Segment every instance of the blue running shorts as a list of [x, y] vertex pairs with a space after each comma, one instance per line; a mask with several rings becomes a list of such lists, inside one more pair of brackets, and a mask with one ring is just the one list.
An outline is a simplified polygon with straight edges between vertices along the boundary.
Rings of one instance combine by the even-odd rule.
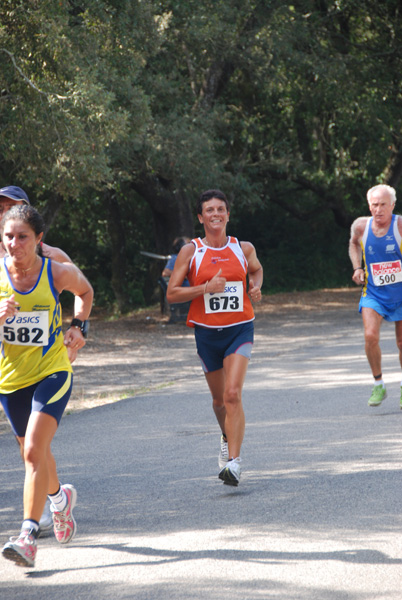
[[0, 401], [15, 435], [24, 438], [29, 418], [32, 412], [42, 412], [53, 416], [59, 425], [63, 413], [70, 397], [72, 389], [73, 376], [71, 372], [61, 371], [48, 376], [43, 380], [26, 388], [22, 388], [9, 394], [0, 394]]
[[402, 321], [402, 302], [397, 302], [399, 303], [385, 305], [372, 298], [366, 296], [361, 298], [359, 305], [359, 312], [361, 312], [363, 307], [365, 307], [373, 309], [387, 321], [391, 322]]
[[359, 308], [359, 312], [362, 312], [362, 308], [371, 308], [377, 312], [380, 315], [387, 321], [402, 321], [402, 302], [397, 302], [394, 304], [383, 304], [374, 299], [367, 296], [362, 296], [360, 299]]
[[195, 337], [197, 350], [204, 372], [208, 373], [223, 368], [223, 361], [229, 354], [239, 354], [250, 359], [254, 340], [254, 324], [252, 321], [244, 324], [236, 325], [223, 328], [207, 328], [200, 326], [195, 326]]

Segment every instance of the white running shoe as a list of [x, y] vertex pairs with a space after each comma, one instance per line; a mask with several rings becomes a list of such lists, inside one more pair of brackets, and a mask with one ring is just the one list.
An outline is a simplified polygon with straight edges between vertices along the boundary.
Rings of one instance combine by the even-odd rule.
[[3, 556], [7, 559], [13, 561], [16, 565], [24, 567], [34, 567], [37, 550], [36, 533], [32, 530], [23, 530], [18, 537], [11, 537], [4, 547], [2, 551]]
[[77, 498], [77, 492], [73, 485], [69, 484], [61, 485], [61, 487], [67, 497], [67, 505], [63, 511], [55, 511], [52, 504], [51, 508], [53, 515], [54, 533], [57, 540], [60, 544], [66, 544], [75, 536], [77, 528], [76, 522], [73, 515], [73, 509], [75, 506]]
[[223, 435], [221, 435], [220, 442], [220, 450], [218, 458], [218, 464], [220, 469], [223, 469], [228, 461], [229, 457], [228, 443], [225, 439]]
[[47, 499], [42, 515], [39, 522], [39, 528], [40, 526], [38, 537], [44, 537], [48, 535], [52, 532], [53, 526], [53, 518], [52, 513], [50, 509], [50, 501], [51, 500]]
[[229, 460], [219, 473], [219, 477], [225, 484], [235, 486], [239, 484], [241, 473], [241, 458], [237, 457]]

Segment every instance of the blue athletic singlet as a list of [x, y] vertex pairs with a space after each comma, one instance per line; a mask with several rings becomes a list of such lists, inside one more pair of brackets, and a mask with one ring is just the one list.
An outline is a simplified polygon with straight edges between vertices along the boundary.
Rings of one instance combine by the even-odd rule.
[[363, 297], [371, 297], [384, 304], [393, 304], [402, 302], [402, 239], [398, 229], [397, 215], [393, 215], [392, 219], [388, 232], [383, 237], [376, 237], [372, 230], [372, 216], [367, 222], [361, 243], [365, 267], [365, 280], [362, 292]]

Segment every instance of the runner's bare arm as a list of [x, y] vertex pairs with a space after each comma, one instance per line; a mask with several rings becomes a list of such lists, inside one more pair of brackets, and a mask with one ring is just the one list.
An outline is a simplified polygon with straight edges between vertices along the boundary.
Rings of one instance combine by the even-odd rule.
[[263, 281], [263, 268], [257, 256], [255, 248], [250, 242], [243, 242], [240, 243], [245, 256], [248, 262], [248, 269], [249, 287], [248, 294], [252, 300], [257, 302], [261, 300], [261, 289]]
[[183, 287], [182, 284], [187, 276], [191, 259], [194, 253], [194, 245], [190, 243], [182, 247], [177, 257], [172, 274], [169, 281], [166, 297], [169, 303], [178, 303], [190, 301], [199, 296], [203, 295], [207, 291], [211, 293], [222, 292], [225, 290], [226, 279], [220, 276], [221, 269], [218, 269], [216, 274], [209, 282], [196, 286]]
[[368, 218], [369, 217], [360, 217], [354, 221], [351, 227], [351, 232], [349, 244], [349, 255], [352, 265], [353, 272], [352, 275], [352, 281], [358, 285], [362, 285], [364, 282], [364, 270], [362, 262], [362, 249], [360, 244]]
[[[86, 341], [81, 332], [78, 328], [69, 328], [66, 332], [64, 338], [64, 343], [67, 347], [70, 362], [73, 363], [76, 358], [78, 350], [82, 348], [85, 345]], [[68, 265], [74, 267], [78, 274], [85, 278], [81, 271], [64, 251], [59, 248], [47, 245], [48, 244], [42, 243], [42, 249], [43, 255], [55, 262]]]
[[[74, 264], [64, 263], [52, 262], [52, 271], [55, 287], [59, 292], [66, 290], [74, 294], [74, 317], [82, 321], [87, 320], [91, 311], [93, 300], [93, 288], [83, 274]], [[80, 329], [76, 327], [70, 327], [66, 332], [64, 338], [64, 344], [67, 346], [70, 362], [74, 361], [77, 355], [78, 350], [84, 346], [86, 341]]]
[[42, 247], [43, 255], [47, 258], [49, 258], [54, 261], [61, 263], [69, 263], [73, 264], [73, 262], [70, 258], [64, 251], [59, 248], [50, 246], [44, 243], [43, 242]]

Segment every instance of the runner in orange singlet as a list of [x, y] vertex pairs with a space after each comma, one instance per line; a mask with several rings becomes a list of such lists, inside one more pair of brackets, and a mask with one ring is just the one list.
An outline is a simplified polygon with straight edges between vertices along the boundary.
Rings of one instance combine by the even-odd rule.
[[[209, 190], [200, 195], [197, 206], [198, 219], [204, 227], [204, 237], [193, 240], [181, 249], [168, 285], [167, 298], [169, 303], [191, 302], [186, 325], [194, 327], [198, 354], [200, 358], [213, 401], [213, 409], [222, 432], [219, 459], [219, 477], [225, 484], [238, 485], [241, 473], [241, 461], [240, 454], [245, 428], [245, 418], [242, 403], [242, 390], [253, 345], [254, 313], [251, 301], [260, 301], [263, 270], [253, 245], [248, 242], [240, 242], [225, 232], [229, 218], [229, 205], [225, 194], [219, 190]], [[186, 276], [190, 283], [190, 287], [181, 287]]]

